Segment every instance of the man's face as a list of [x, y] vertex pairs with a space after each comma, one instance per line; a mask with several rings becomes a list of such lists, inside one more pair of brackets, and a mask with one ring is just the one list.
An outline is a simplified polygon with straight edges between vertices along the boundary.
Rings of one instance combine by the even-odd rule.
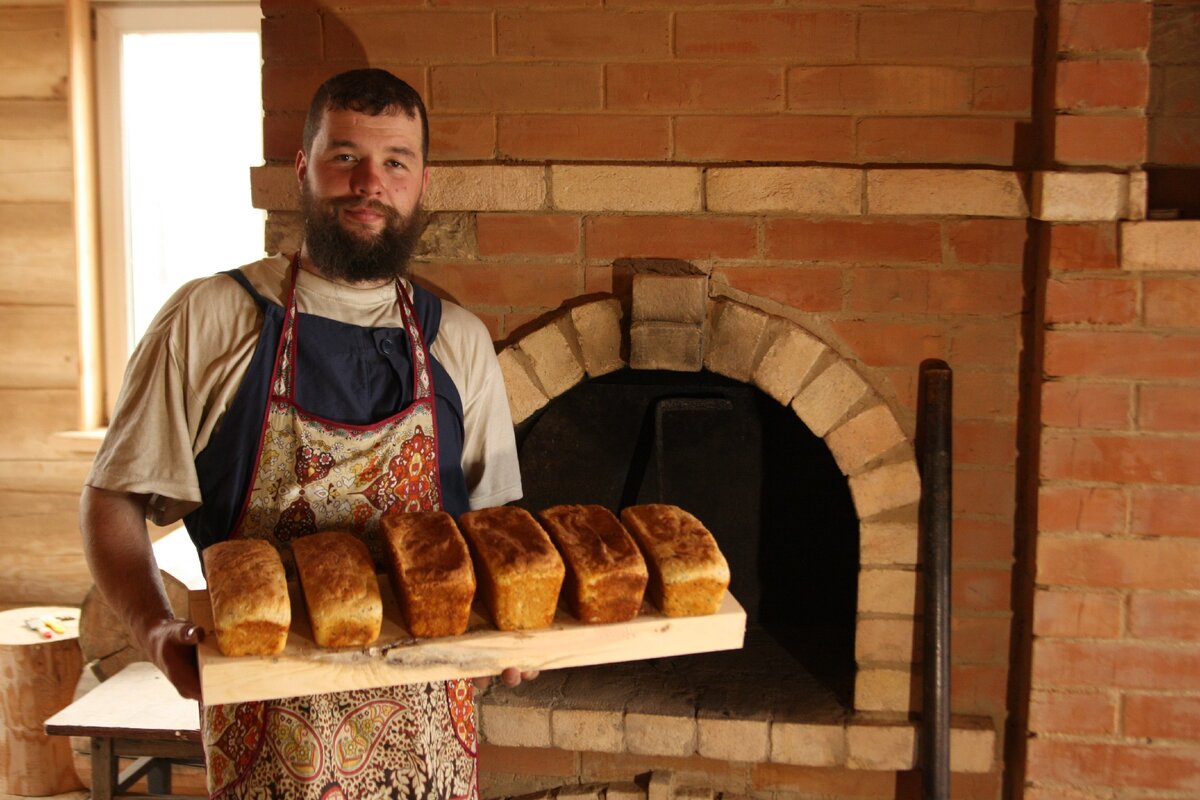
[[308, 154], [298, 153], [296, 166], [305, 218], [305, 256], [328, 278], [354, 283], [379, 282], [403, 273], [423, 225], [419, 207], [429, 176], [421, 155], [421, 126], [418, 119], [401, 113], [372, 116], [348, 110], [326, 111]]

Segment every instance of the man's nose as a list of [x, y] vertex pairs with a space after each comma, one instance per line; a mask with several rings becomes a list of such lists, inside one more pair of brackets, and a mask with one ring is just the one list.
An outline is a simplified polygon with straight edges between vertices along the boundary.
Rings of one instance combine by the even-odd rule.
[[378, 164], [372, 160], [364, 158], [357, 163], [351, 175], [351, 190], [357, 195], [371, 197], [382, 193], [381, 177]]

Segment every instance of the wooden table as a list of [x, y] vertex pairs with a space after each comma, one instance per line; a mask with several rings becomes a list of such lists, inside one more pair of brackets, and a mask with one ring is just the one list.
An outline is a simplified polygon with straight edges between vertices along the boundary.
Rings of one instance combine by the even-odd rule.
[[[64, 736], [83, 736], [91, 738], [92, 792], [93, 800], [107, 800], [124, 791], [143, 776], [147, 776], [149, 792], [158, 795], [171, 795], [171, 760], [203, 760], [199, 724], [199, 703], [181, 697], [161, 672], [149, 662], [134, 662], [46, 721], [46, 733]], [[138, 759], [123, 772], [118, 770], [121, 756], [134, 756]]]
[[71, 702], [82, 668], [82, 657], [78, 642], [79, 608], [39, 606], [0, 611], [0, 772], [0, 794], [42, 796], [61, 793], [81, 787], [68, 740], [47, 736], [43, 730], [44, 721]]

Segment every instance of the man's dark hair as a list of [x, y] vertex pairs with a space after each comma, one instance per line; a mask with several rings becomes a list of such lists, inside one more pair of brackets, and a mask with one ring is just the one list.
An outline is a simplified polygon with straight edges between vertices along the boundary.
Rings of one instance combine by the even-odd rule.
[[382, 69], [368, 68], [343, 72], [328, 79], [316, 92], [310, 105], [303, 132], [303, 152], [308, 155], [324, 114], [328, 110], [349, 110], [373, 116], [401, 111], [410, 117], [416, 116], [421, 123], [422, 140], [421, 145], [423, 162], [428, 161], [428, 144], [429, 140], [427, 112], [419, 93], [404, 81]]

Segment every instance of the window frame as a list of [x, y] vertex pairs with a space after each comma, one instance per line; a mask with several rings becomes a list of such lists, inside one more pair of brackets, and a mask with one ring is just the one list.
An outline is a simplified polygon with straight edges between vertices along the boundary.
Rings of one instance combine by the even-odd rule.
[[180, 2], [153, 5], [136, 2], [92, 3], [95, 129], [97, 220], [98, 229], [99, 295], [102, 371], [102, 410], [104, 422], [111, 417], [121, 386], [129, 354], [129, 240], [125, 207], [126, 173], [124, 161], [121, 95], [121, 37], [130, 33], [252, 32], [261, 35], [262, 13], [257, 0], [232, 0], [228, 2]]

